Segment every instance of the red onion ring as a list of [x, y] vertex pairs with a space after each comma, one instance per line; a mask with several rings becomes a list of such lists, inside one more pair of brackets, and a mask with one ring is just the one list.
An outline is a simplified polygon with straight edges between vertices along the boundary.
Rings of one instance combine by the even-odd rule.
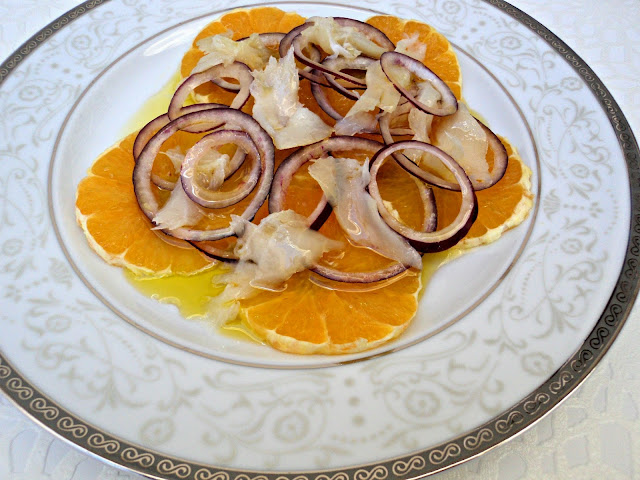
[[[311, 83], [311, 92], [319, 107], [328, 115], [332, 118], [337, 121], [341, 120], [343, 117], [340, 113], [336, 111], [329, 101], [321, 85], [315, 83]], [[312, 72], [316, 72], [313, 69]]]
[[490, 181], [481, 183], [475, 182], [473, 185], [476, 191], [482, 190], [490, 187], [496, 184], [505, 174], [508, 166], [508, 154], [504, 145], [496, 134], [482, 122], [476, 118], [476, 120], [486, 134], [489, 145], [489, 147], [493, 153], [493, 166], [490, 175]]
[[[168, 124], [170, 120], [168, 114], [163, 114], [153, 119], [144, 126], [138, 133], [134, 142], [133, 149], [133, 153], [134, 161], [136, 161], [142, 150], [151, 137], [161, 128]], [[215, 103], [205, 103], [203, 104], [196, 104], [182, 107], [181, 114], [210, 109], [219, 108], [228, 108], [224, 105]], [[164, 179], [157, 175], [152, 173], [151, 178], [153, 183], [160, 188], [164, 190], [173, 190], [175, 186], [175, 182]], [[241, 165], [245, 158], [237, 159], [234, 158], [232, 164], [237, 165], [233, 171], [229, 173], [225, 179], [234, 173]], [[196, 134], [201, 132], [192, 132]], [[238, 160], [241, 163], [237, 164]]]
[[[319, 107], [329, 116], [338, 122], [344, 118], [331, 104], [322, 86], [311, 83], [311, 92]], [[390, 134], [397, 135], [409, 135], [413, 134], [413, 131], [409, 129], [401, 129], [395, 128], [390, 130]], [[380, 129], [373, 130], [371, 129], [364, 129], [361, 133], [380, 135], [382, 133]]]
[[292, 45], [294, 39], [304, 30], [312, 26], [312, 23], [304, 23], [296, 27], [291, 30], [281, 39], [279, 47], [279, 54], [281, 58], [285, 57]]
[[176, 247], [185, 249], [189, 249], [193, 246], [190, 242], [168, 235], [161, 231], [156, 229], [151, 229], [152, 232], [159, 238], [166, 243]]
[[214, 66], [200, 73], [193, 74], [183, 81], [174, 93], [168, 109], [168, 115], [170, 120], [174, 120], [180, 116], [181, 112], [182, 106], [189, 95], [195, 88], [213, 79], [226, 77], [237, 78], [241, 87], [229, 108], [240, 109], [246, 103], [250, 96], [249, 88], [253, 78], [251, 71], [247, 65], [239, 62], [235, 62], [226, 67], [222, 64]]
[[[444, 116], [452, 114], [457, 111], [457, 99], [451, 90], [443, 80], [421, 62], [407, 55], [395, 51], [393, 52], [384, 52], [380, 58], [380, 64], [383, 71], [389, 80], [399, 92], [417, 108], [425, 112], [438, 116]], [[402, 67], [422, 80], [427, 81], [440, 93], [441, 97], [437, 102], [437, 106], [428, 106], [417, 100], [407, 89], [403, 87], [395, 77], [393, 71], [394, 67]]]
[[[258, 33], [259, 38], [267, 48], [278, 49], [280, 42], [285, 35], [284, 33], [274, 32]], [[241, 88], [240, 84], [233, 83], [229, 82], [223, 78], [215, 78], [210, 81], [228, 91], [234, 92], [238, 92]], [[247, 36], [236, 41], [241, 42], [251, 38]]]
[[[279, 45], [286, 34], [279, 32], [267, 32], [263, 33], [259, 33], [258, 36], [264, 45], [268, 48], [275, 49], [279, 49]], [[237, 40], [237, 42], [241, 42], [250, 39], [250, 35]]]
[[[504, 175], [508, 166], [508, 155], [505, 147], [495, 133], [480, 121], [476, 119], [486, 134], [489, 145], [493, 154], [493, 165], [488, 182], [472, 182], [474, 190], [478, 191], [486, 189], [496, 184]], [[423, 181], [435, 186], [445, 189], [455, 191], [460, 191], [460, 185], [442, 178], [437, 175], [424, 170], [403, 154], [399, 153], [393, 153], [393, 157], [403, 168]], [[390, 145], [395, 142], [394, 135], [410, 135], [415, 133], [411, 130], [407, 130], [408, 133], [398, 133], [389, 127], [390, 118], [387, 113], [379, 118], [379, 124], [383, 139], [386, 145]]]
[[[312, 26], [312, 23], [305, 23], [294, 28], [281, 39], [279, 47], [279, 54], [281, 58], [285, 57], [292, 46], [293, 40], [304, 30]], [[306, 66], [302, 69], [299, 68], [299, 75], [314, 83], [320, 84], [328, 87], [330, 86], [326, 79], [323, 75], [320, 75], [309, 66]], [[309, 45], [310, 58], [315, 61], [321, 61], [321, 51], [312, 45]]]
[[[459, 185], [443, 179], [436, 175], [422, 169], [402, 153], [393, 153], [392, 155], [401, 167], [421, 180], [435, 186], [450, 190], [454, 190], [459, 189]], [[385, 144], [390, 145], [396, 143], [389, 126], [390, 118], [390, 114], [385, 114], [379, 117], [379, 124], [381, 133]], [[414, 135], [414, 131], [408, 128], [404, 135]]]
[[[311, 160], [317, 159], [329, 154], [333, 151], [339, 152], [355, 150], [363, 150], [374, 153], [384, 146], [380, 142], [360, 137], [337, 136], [328, 138], [301, 148], [290, 155], [283, 161], [275, 172], [269, 197], [269, 214], [284, 210], [286, 194], [293, 176], [301, 166]], [[332, 211], [324, 195], [318, 205], [307, 219], [307, 225], [314, 229], [320, 228]]]
[[[420, 252], [435, 252], [445, 250], [453, 246], [464, 237], [471, 227], [477, 216], [478, 210], [477, 200], [471, 182], [461, 166], [450, 156], [436, 147], [427, 143], [410, 140], [394, 143], [380, 150], [374, 157], [371, 163], [369, 192], [376, 202], [380, 214], [390, 227], [409, 241]], [[452, 173], [460, 185], [460, 190], [462, 194], [462, 202], [460, 210], [457, 216], [451, 224], [439, 230], [428, 232], [419, 232], [398, 221], [387, 209], [381, 197], [377, 183], [377, 175], [380, 168], [394, 152], [405, 149], [416, 149], [425, 151], [437, 157]]]
[[[366, 71], [369, 66], [377, 60], [367, 57], [361, 56], [354, 59], [347, 59], [339, 57], [333, 58], [328, 56], [322, 63], [328, 70], [341, 71], [345, 69], [358, 70]], [[340, 84], [332, 75], [325, 73], [324, 74], [331, 87], [343, 94], [346, 97], [352, 100], [356, 100], [360, 97], [359, 93], [350, 91], [350, 89], [362, 89], [363, 87], [355, 84], [345, 85]]]
[[[281, 56], [283, 51], [286, 53], [291, 46], [294, 48], [294, 55], [298, 61], [314, 69], [348, 81], [357, 86], [367, 86], [362, 80], [342, 72], [329, 69], [317, 61], [305, 55], [303, 51], [309, 44], [304, 42], [304, 38], [300, 35], [302, 31], [312, 25], [311, 23], [304, 23], [309, 26], [303, 28], [297, 27], [299, 29], [289, 37], [286, 36], [281, 43]], [[385, 34], [378, 29], [370, 25], [360, 21], [341, 17], [334, 17], [334, 21], [343, 27], [351, 27], [355, 29], [382, 48], [390, 51], [395, 49], [395, 45], [389, 39]], [[286, 42], [284, 46], [282, 42]]]
[[[168, 124], [170, 121], [168, 114], [163, 114], [153, 119], [144, 126], [139, 132], [134, 142], [133, 149], [133, 154], [134, 160], [137, 160], [143, 148], [154, 134], [161, 128]], [[229, 108], [225, 105], [214, 103], [203, 103], [201, 104], [195, 104], [187, 106], [181, 108], [180, 114], [192, 113], [192, 112], [218, 108]]]
[[[205, 136], [189, 149], [182, 164], [180, 176], [183, 188], [188, 197], [194, 202], [204, 207], [213, 209], [226, 207], [238, 203], [249, 195], [255, 187], [260, 177], [261, 169], [259, 158], [259, 152], [249, 136], [245, 132], [233, 130], [219, 130]], [[253, 164], [252, 168], [244, 181], [235, 189], [223, 192], [211, 190], [198, 184], [195, 177], [198, 162], [210, 149], [229, 143], [237, 144], [238, 150], [242, 149], [251, 157]]]
[[[302, 69], [299, 69], [299, 75], [304, 78], [308, 80], [314, 85], [321, 85], [327, 87], [332, 87], [325, 75], [319, 73], [311, 67], [306, 66]], [[320, 50], [313, 45], [308, 45], [309, 52], [310, 54], [310, 58], [315, 61], [320, 61], [322, 56]]]
[[[406, 271], [407, 267], [398, 262], [386, 268], [375, 271], [363, 272], [342, 272], [332, 268], [319, 265], [310, 270], [317, 274], [328, 279], [345, 283], [364, 283], [368, 284], [390, 279]], [[421, 232], [434, 232], [437, 226], [437, 209], [434, 195], [432, 189], [420, 180], [416, 179], [416, 183], [424, 208], [423, 222]]]
[[406, 269], [404, 272], [381, 281], [368, 283], [355, 283], [336, 282], [316, 274], [316, 275], [309, 275], [309, 281], [322, 288], [337, 291], [353, 293], [366, 292], [371, 292], [390, 285], [400, 280], [406, 276], [416, 274]]
[[321, 71], [342, 79], [346, 80], [358, 86], [366, 86], [365, 82], [353, 76], [337, 71], [330, 70], [323, 65], [323, 64], [313, 60], [305, 55], [302, 51], [309, 45], [304, 43], [304, 38], [299, 34], [293, 41], [294, 55], [297, 60], [315, 70]]
[[[334, 152], [341, 152], [357, 150], [362, 150], [374, 153], [378, 151], [384, 146], [380, 142], [360, 137], [337, 136], [328, 138], [314, 144], [303, 147], [285, 159], [278, 168], [275, 174], [269, 198], [269, 212], [272, 213], [284, 210], [284, 202], [291, 179], [297, 170], [308, 161], [328, 155]], [[391, 278], [404, 272], [408, 268], [398, 262], [379, 270], [362, 272], [342, 272], [336, 269], [318, 264], [309, 270], [331, 280], [348, 283], [372, 283]], [[320, 228], [332, 210], [324, 195], [313, 213], [308, 217], [307, 224], [314, 225], [320, 223], [316, 228]], [[318, 222], [318, 212], [326, 212], [327, 214], [322, 223]]]
[[424, 211], [423, 222], [421, 231], [426, 233], [435, 231], [437, 228], [437, 207], [435, 197], [432, 188], [418, 179], [414, 178], [416, 182], [422, 202], [424, 206]]
[[389, 266], [378, 270], [362, 272], [342, 272], [333, 268], [317, 265], [309, 270], [315, 273], [330, 280], [347, 283], [372, 283], [389, 279], [405, 272], [408, 268], [401, 263], [397, 262]]
[[[262, 175], [257, 185], [255, 195], [240, 217], [251, 221], [268, 196], [273, 177], [275, 154], [273, 143], [269, 135], [251, 116], [237, 110], [229, 108], [218, 108], [189, 113], [181, 116], [172, 121], [155, 134], [142, 150], [133, 171], [133, 182], [135, 194], [141, 209], [151, 221], [160, 208], [151, 187], [150, 175], [154, 160], [164, 142], [173, 134], [179, 130], [194, 128], [205, 130], [213, 130], [224, 125], [233, 125], [235, 129], [240, 129], [248, 134], [259, 152]], [[216, 240], [233, 235], [234, 231], [231, 226], [210, 230], [200, 230], [183, 227], [170, 230], [162, 230], [167, 234], [190, 241]]]
[[239, 259], [234, 252], [234, 248], [222, 248], [217, 245], [218, 241], [203, 241], [199, 242], [193, 241], [189, 243], [189, 244], [196, 248], [207, 256], [213, 259], [229, 263], [236, 263]]
[[[409, 269], [399, 261], [389, 266], [378, 270], [362, 272], [343, 272], [333, 268], [320, 265], [317, 265], [310, 269], [313, 272], [328, 279], [345, 283], [364, 283], [368, 284], [390, 279], [407, 271]], [[426, 215], [423, 224], [425, 232], [434, 229], [436, 225], [435, 206], [435, 201], [431, 192], [430, 199], [425, 206], [425, 211], [429, 210], [430, 214]], [[425, 187], [425, 191], [430, 191], [429, 187]]]

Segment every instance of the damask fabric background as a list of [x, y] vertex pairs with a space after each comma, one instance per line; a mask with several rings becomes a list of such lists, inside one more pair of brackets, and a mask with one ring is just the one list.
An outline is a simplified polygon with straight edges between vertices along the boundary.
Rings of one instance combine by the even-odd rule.
[[[551, 414], [520, 436], [476, 459], [434, 477], [440, 480], [467, 479], [498, 479], [503, 480], [548, 478], [615, 479], [640, 478], [640, 354], [637, 346], [640, 342], [640, 305], [635, 308], [622, 333], [604, 360], [582, 386]], [[622, 108], [637, 135], [640, 130], [640, 7], [638, 0], [576, 0], [546, 3], [543, 9], [537, 0], [520, 0], [511, 2], [535, 18], [561, 38], [591, 66], [610, 90]], [[138, 479], [142, 477], [123, 472], [83, 453], [52, 436], [25, 417], [0, 396], [0, 480], [81, 480]], [[4, 59], [24, 41], [49, 22], [77, 4], [74, 0], [1, 0], [0, 5], [0, 53]]]

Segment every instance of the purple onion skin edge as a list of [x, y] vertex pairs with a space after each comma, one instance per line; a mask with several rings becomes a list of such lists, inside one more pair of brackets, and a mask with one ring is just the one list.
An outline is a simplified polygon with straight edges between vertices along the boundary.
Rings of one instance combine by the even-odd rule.
[[[395, 89], [413, 105], [424, 112], [438, 116], [447, 116], [456, 112], [458, 108], [458, 103], [456, 97], [448, 86], [437, 74], [427, 67], [421, 62], [413, 58], [398, 52], [385, 52], [381, 57], [380, 61], [382, 69], [390, 82], [394, 85]], [[430, 82], [442, 96], [442, 103], [445, 105], [434, 108], [430, 108], [420, 102], [401, 86], [393, 79], [391, 73], [385, 65], [387, 63], [405, 68], [411, 72], [416, 74], [415, 69], [422, 70], [425, 75], [422, 78]], [[412, 70], [408, 65], [414, 65], [417, 67]]]
[[467, 234], [477, 219], [478, 213], [478, 203], [474, 191], [474, 198], [475, 200], [473, 209], [470, 217], [466, 224], [455, 234], [449, 238], [440, 242], [432, 243], [426, 243], [408, 239], [409, 243], [421, 254], [430, 253], [435, 253], [447, 250], [453, 247], [461, 241]]
[[341, 272], [330, 267], [318, 266], [308, 269], [312, 272], [325, 278], [335, 281], [346, 283], [374, 283], [380, 281], [387, 280], [405, 272], [409, 268], [398, 262], [384, 269], [370, 272]]
[[324, 208], [320, 213], [312, 222], [309, 228], [316, 231], [320, 229], [328, 219], [331, 214], [333, 210], [330, 204], [327, 202]]
[[[419, 148], [426, 151], [431, 151], [435, 154], [440, 153], [440, 160], [458, 177], [463, 193], [461, 212], [465, 212], [460, 224], [456, 224], [457, 230], [446, 234], [445, 238], [419, 239], [418, 235], [414, 235], [417, 231], [407, 227], [393, 225], [387, 221], [390, 227], [401, 235], [417, 250], [421, 253], [431, 253], [446, 250], [457, 244], [467, 233], [477, 218], [478, 212], [478, 204], [476, 194], [470, 181], [463, 169], [456, 161], [447, 154], [432, 145], [416, 141], [404, 141], [390, 144], [386, 146], [375, 155], [371, 162], [371, 168], [372, 174], [369, 186], [370, 191], [375, 200], [381, 215], [385, 217], [383, 204], [378, 190], [376, 176], [382, 164], [390, 158], [398, 162], [394, 155], [395, 151], [407, 148]], [[465, 203], [465, 191], [469, 196]]]
[[199, 251], [203, 254], [209, 258], [231, 264], [235, 264], [240, 260], [236, 257], [225, 257], [225, 256], [212, 253], [211, 251], [206, 249], [206, 247], [199, 244], [203, 242], [190, 241], [190, 244]]

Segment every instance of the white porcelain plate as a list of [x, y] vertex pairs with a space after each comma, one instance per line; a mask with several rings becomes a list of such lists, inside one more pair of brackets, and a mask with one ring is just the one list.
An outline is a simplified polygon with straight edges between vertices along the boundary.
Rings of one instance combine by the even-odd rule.
[[3, 64], [0, 70], [0, 123], [5, 140], [0, 167], [3, 220], [0, 224], [0, 279], [3, 289], [0, 346], [0, 387], [18, 406], [55, 433], [106, 460], [153, 477], [208, 479], [253, 478], [265, 473], [288, 478], [395, 478], [429, 474], [470, 458], [514, 435], [543, 415], [579, 384], [602, 356], [623, 324], [637, 289], [637, 167], [626, 163], [639, 153], [624, 117], [596, 76], [573, 52], [536, 22], [503, 2], [443, 1], [397, 5], [358, 0], [347, 5], [306, 2], [270, 3], [306, 16], [327, 15], [366, 19], [377, 10], [430, 23], [453, 42], [463, 71], [463, 96], [496, 132], [509, 138], [532, 170], [535, 207], [528, 219], [494, 244], [478, 249], [442, 268], [429, 284], [414, 323], [400, 339], [365, 354], [335, 357], [290, 355], [221, 335], [204, 323], [184, 320], [174, 307], [146, 298], [127, 283], [120, 269], [108, 266], [92, 252], [75, 220], [75, 188], [96, 156], [119, 139], [144, 101], [171, 78], [196, 32], [237, 3], [217, 2], [215, 7], [183, 0], [162, 0], [149, 7], [127, 2], [87, 2], [44, 29]]

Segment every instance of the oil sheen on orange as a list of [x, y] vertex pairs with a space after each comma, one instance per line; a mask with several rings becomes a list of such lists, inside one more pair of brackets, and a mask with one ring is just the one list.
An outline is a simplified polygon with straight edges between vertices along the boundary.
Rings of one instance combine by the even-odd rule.
[[[207, 271], [189, 276], [177, 275], [172, 275], [161, 277], [150, 277], [137, 275], [128, 270], [124, 272], [127, 279], [138, 291], [151, 298], [162, 303], [175, 305], [182, 316], [188, 319], [207, 319], [209, 308], [209, 302], [211, 298], [218, 295], [225, 287], [215, 280], [228, 270], [224, 268], [215, 267]], [[237, 319], [221, 327], [222, 334], [236, 339], [263, 343], [261, 339], [243, 323], [241, 319]]]
[[[202, 273], [188, 276], [174, 275], [159, 277], [149, 277], [137, 275], [129, 271], [125, 271], [125, 277], [141, 293], [162, 303], [175, 305], [184, 318], [198, 318], [202, 319], [207, 317], [210, 299], [220, 293], [225, 288], [216, 279], [228, 270], [223, 267], [215, 267]], [[123, 135], [141, 128], [151, 119], [166, 112], [172, 95], [180, 81], [180, 75], [178, 71], [158, 92], [147, 100], [143, 106], [127, 123]], [[461, 249], [455, 249], [435, 254], [424, 255], [423, 259], [422, 280], [422, 288], [418, 295], [420, 299], [430, 279], [438, 268], [464, 253]], [[220, 330], [224, 335], [235, 339], [260, 343], [265, 343], [239, 318], [221, 327]]]

